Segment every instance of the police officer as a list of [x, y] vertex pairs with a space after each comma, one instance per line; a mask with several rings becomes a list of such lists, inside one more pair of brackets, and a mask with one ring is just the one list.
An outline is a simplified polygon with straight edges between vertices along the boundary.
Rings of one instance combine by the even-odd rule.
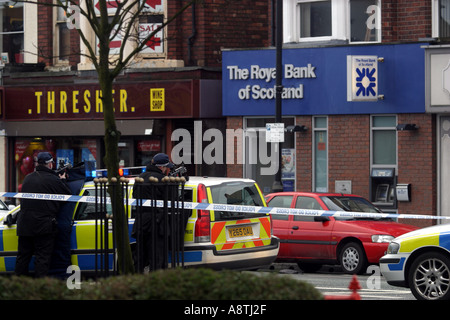
[[[17, 219], [18, 253], [15, 269], [16, 275], [27, 275], [29, 270], [29, 265], [32, 255], [35, 254], [35, 277], [41, 277], [46, 276], [48, 272], [56, 234], [56, 218], [62, 204], [62, 201], [29, 199], [25, 198], [21, 200], [21, 209]], [[63, 180], [65, 179], [64, 174], [59, 176], [52, 170], [54, 162], [51, 154], [47, 152], [40, 152], [37, 157], [37, 165], [34, 172], [26, 176], [22, 185], [22, 193], [51, 194], [71, 194], [70, 190]]]
[[[163, 221], [164, 221], [164, 212], [160, 207], [154, 210], [156, 214], [154, 220], [156, 223], [155, 227], [156, 233], [152, 235], [152, 208], [148, 207], [142, 207], [142, 221], [137, 214], [135, 223], [133, 227], [133, 234], [137, 241], [142, 240], [142, 246], [143, 252], [137, 253], [143, 255], [143, 267], [154, 265], [155, 269], [160, 269], [165, 267], [164, 256], [165, 255], [164, 248], [165, 233]], [[144, 179], [145, 183], [139, 187], [135, 184], [133, 191], [133, 198], [164, 200], [164, 189], [162, 184], [151, 185], [148, 183], [150, 177], [156, 178], [159, 182], [169, 174], [174, 165], [170, 161], [168, 155], [163, 153], [158, 153], [153, 158], [150, 164], [146, 165], [146, 171], [139, 176]], [[152, 248], [152, 238], [153, 236], [155, 240], [154, 247], [156, 252], [151, 252]], [[142, 235], [138, 234], [139, 230], [138, 225], [141, 224]], [[140, 188], [140, 194], [138, 194], [137, 188]], [[155, 262], [150, 258], [155, 256]], [[137, 256], [135, 260], [137, 263]]]

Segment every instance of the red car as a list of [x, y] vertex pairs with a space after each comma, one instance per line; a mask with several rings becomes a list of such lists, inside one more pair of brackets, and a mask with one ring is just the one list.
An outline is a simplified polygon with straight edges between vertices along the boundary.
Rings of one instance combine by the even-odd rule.
[[[315, 272], [324, 264], [340, 264], [346, 273], [355, 274], [365, 273], [368, 265], [377, 264], [387, 249], [389, 242], [394, 238], [418, 228], [414, 226], [399, 223], [389, 218], [378, 219], [370, 218], [332, 217], [320, 216], [316, 217], [278, 214], [273, 214], [272, 218], [274, 235], [280, 239], [280, 249], [278, 254], [277, 261], [295, 261], [304, 272]], [[269, 207], [277, 207], [322, 210], [381, 213], [381, 211], [365, 199], [359, 196], [346, 194], [295, 192], [283, 192], [266, 195], [266, 200]]]

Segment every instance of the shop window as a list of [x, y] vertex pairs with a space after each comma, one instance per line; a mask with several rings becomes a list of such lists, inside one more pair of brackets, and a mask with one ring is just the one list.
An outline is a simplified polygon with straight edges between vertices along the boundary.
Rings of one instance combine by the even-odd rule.
[[313, 139], [314, 150], [313, 159], [313, 170], [314, 174], [313, 179], [313, 187], [314, 191], [319, 192], [328, 192], [328, 148], [327, 117], [313, 117], [313, 128], [314, 132]]
[[392, 166], [396, 166], [397, 162], [397, 132], [396, 130], [397, 120], [396, 116], [373, 116], [371, 125], [372, 133], [372, 165]]
[[23, 57], [24, 43], [24, 34], [23, 11], [23, 3], [11, 1], [0, 1], [0, 17], [1, 21], [0, 26], [0, 49], [2, 62], [3, 64], [10, 63], [23, 63], [24, 55]]
[[136, 158], [135, 165], [140, 166], [145, 166], [151, 162], [151, 160], [155, 154], [161, 152], [161, 144], [160, 140], [154, 139], [150, 139], [146, 140], [137, 140], [136, 143]]
[[[282, 182], [284, 191], [295, 191], [295, 141], [294, 134], [285, 134], [285, 138], [284, 142], [280, 144], [281, 150], [284, 155], [283, 165], [279, 165], [275, 152], [275, 143], [266, 143], [266, 123], [273, 123], [276, 121], [272, 118], [246, 118], [245, 127], [245, 140], [244, 177], [250, 178], [256, 180], [265, 195], [272, 191], [273, 184], [277, 170], [282, 170]], [[294, 125], [294, 118], [282, 118], [285, 128], [290, 125]], [[287, 155], [293, 155], [289, 159], [289, 163], [287, 163]]]
[[33, 139], [16, 139], [14, 147], [14, 159], [16, 171], [15, 179], [19, 190], [25, 176], [33, 171], [35, 167], [35, 159], [38, 153], [42, 151], [46, 151], [51, 153], [56, 163], [57, 168], [61, 163], [75, 165], [81, 162], [91, 161], [96, 166], [97, 154], [97, 147], [98, 141], [95, 139], [58, 138], [51, 139], [35, 138]]

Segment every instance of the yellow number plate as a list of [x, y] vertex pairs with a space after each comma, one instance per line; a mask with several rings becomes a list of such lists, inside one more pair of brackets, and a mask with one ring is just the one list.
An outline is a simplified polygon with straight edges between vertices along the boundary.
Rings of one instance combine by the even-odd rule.
[[228, 229], [229, 237], [232, 238], [244, 237], [253, 236], [253, 231], [252, 226], [240, 226], [238, 227], [229, 227]]

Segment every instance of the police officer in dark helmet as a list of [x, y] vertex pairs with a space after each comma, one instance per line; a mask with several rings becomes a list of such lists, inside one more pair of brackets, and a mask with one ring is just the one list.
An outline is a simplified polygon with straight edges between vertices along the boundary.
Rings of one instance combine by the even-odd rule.
[[[52, 200], [38, 200], [25, 198], [21, 200], [21, 209], [17, 219], [18, 253], [15, 269], [16, 275], [27, 275], [29, 270], [29, 264], [33, 254], [35, 256], [35, 277], [41, 277], [46, 276], [48, 272], [54, 244], [56, 232], [56, 218], [61, 206], [64, 202]], [[52, 170], [54, 163], [53, 159], [50, 153], [46, 152], [40, 152], [37, 157], [37, 165], [34, 172], [26, 176], [22, 185], [22, 193], [51, 194], [65, 194], [70, 195], [71, 191], [65, 183], [65, 174], [59, 175]]]
[[[151, 186], [148, 182], [150, 177], [156, 178], [159, 182], [170, 173], [171, 168], [174, 166], [170, 161], [168, 155], [163, 153], [158, 153], [153, 158], [150, 164], [146, 165], [146, 171], [139, 176], [139, 177], [144, 179], [145, 183], [140, 189], [140, 193], [138, 196], [136, 184], [133, 189], [133, 198], [164, 200], [163, 186], [157, 184], [153, 190], [155, 194], [152, 194]], [[136, 217], [136, 220], [133, 226], [133, 236], [139, 241], [137, 226], [141, 223], [142, 225], [142, 236], [141, 234], [143, 253], [143, 267], [147, 266], [152, 263], [151, 258], [150, 251], [152, 247], [152, 232], [151, 218], [152, 208], [148, 207], [142, 207], [142, 221], [138, 221], [139, 216]], [[156, 261], [154, 261], [155, 269], [159, 269], [164, 268], [164, 227], [163, 225], [164, 213], [161, 208], [157, 208], [155, 220], [156, 224], [155, 228], [156, 232], [155, 237]]]

